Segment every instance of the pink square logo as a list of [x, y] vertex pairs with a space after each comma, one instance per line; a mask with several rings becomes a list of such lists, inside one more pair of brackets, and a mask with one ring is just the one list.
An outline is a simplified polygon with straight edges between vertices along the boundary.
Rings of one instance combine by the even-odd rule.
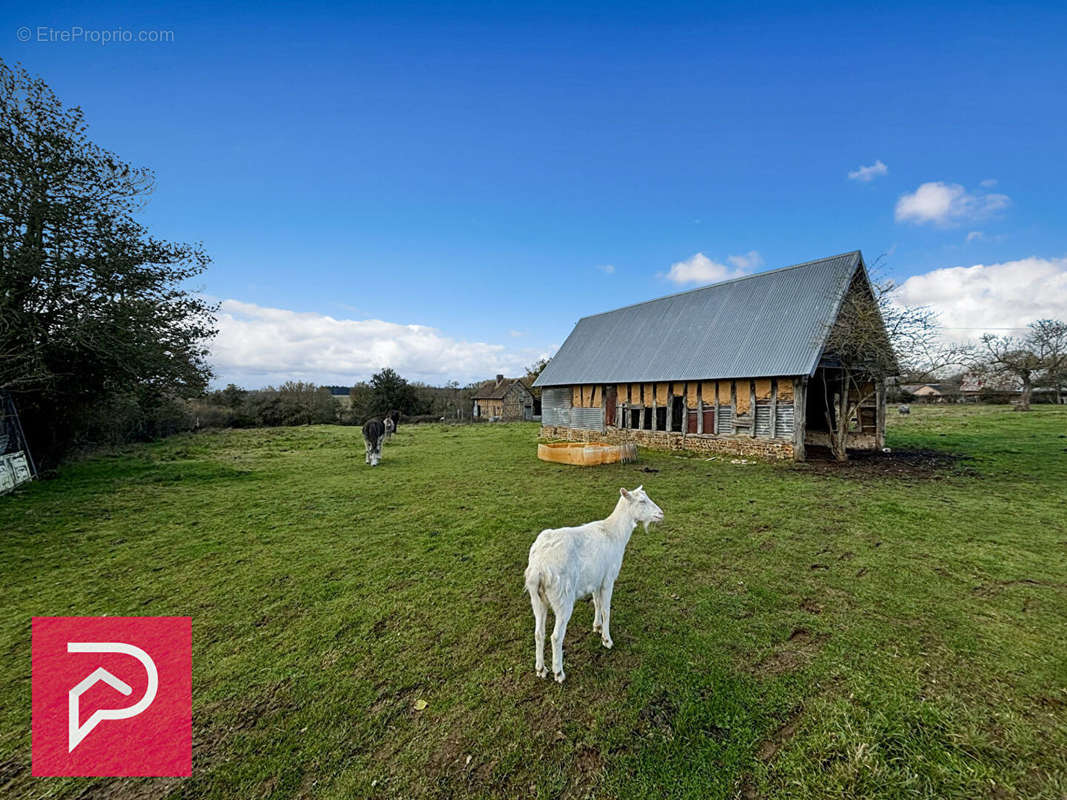
[[191, 617], [35, 617], [32, 621], [32, 774], [36, 776], [189, 776], [191, 772]]

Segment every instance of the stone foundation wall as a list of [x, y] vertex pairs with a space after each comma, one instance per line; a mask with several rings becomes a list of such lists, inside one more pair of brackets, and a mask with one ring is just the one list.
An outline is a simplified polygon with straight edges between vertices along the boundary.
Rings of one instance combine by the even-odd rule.
[[547, 425], [541, 428], [541, 438], [583, 442], [595, 441], [616, 444], [634, 442], [640, 446], [661, 450], [686, 450], [779, 460], [792, 460], [795, 455], [792, 441], [776, 439], [757, 439], [745, 436], [723, 436], [671, 433], [666, 432], [631, 429], [608, 428], [603, 431], [586, 430]]

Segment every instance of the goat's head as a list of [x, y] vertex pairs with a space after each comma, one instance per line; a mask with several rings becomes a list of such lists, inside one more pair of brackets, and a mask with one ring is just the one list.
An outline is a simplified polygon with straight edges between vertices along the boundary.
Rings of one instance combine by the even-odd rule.
[[635, 521], [644, 523], [647, 530], [648, 524], [662, 522], [664, 518], [664, 514], [661, 508], [649, 498], [643, 487], [639, 485], [636, 489], [629, 491], [624, 488], [620, 489], [620, 496], [628, 502], [630, 511]]

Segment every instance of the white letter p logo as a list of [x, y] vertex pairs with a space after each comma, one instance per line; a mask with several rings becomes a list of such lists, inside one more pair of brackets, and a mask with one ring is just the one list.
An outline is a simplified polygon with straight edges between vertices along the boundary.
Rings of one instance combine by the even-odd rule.
[[101, 721], [131, 718], [144, 712], [154, 700], [158, 687], [158, 673], [154, 662], [146, 652], [136, 646], [119, 642], [67, 642], [68, 653], [119, 653], [135, 657], [146, 668], [148, 683], [144, 696], [134, 705], [118, 709], [100, 709], [94, 712], [83, 725], [79, 725], [79, 697], [99, 681], [103, 681], [124, 695], [131, 695], [133, 688], [100, 666], [68, 692], [68, 753], [72, 751]]

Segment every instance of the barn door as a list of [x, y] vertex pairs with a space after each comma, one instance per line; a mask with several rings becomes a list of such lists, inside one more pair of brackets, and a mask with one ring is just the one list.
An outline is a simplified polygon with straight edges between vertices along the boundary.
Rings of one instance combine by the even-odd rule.
[[606, 387], [604, 391], [605, 423], [606, 426], [617, 426], [616, 416], [617, 390], [616, 384], [611, 384]]

